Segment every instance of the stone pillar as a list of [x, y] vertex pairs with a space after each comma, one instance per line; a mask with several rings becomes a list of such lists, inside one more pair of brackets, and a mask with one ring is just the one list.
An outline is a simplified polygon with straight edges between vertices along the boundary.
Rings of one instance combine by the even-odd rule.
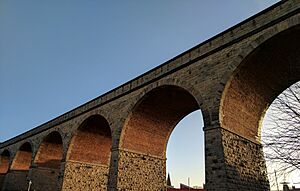
[[204, 129], [205, 133], [205, 179], [206, 177], [205, 183], [206, 189], [209, 191], [217, 191], [221, 190], [226, 191], [227, 186], [226, 183], [226, 175], [225, 162], [223, 148], [222, 143], [222, 139], [221, 128], [206, 128]]
[[12, 190], [27, 190], [28, 186], [28, 180], [29, 182], [28, 175], [28, 170], [22, 170], [24, 171], [18, 170], [10, 170], [5, 176], [4, 184], [3, 186], [3, 190], [9, 191]]
[[119, 150], [118, 172], [117, 185], [116, 190], [123, 191], [127, 190], [138, 191], [165, 191], [166, 187], [166, 158], [160, 158], [153, 156], [146, 155], [146, 154], [123, 150]]
[[0, 190], [2, 190], [4, 182], [5, 176], [5, 174], [0, 174]]
[[219, 127], [220, 128], [207, 128], [205, 131], [205, 146], [206, 168], [206, 187], [208, 191], [224, 190], [225, 191], [254, 191], [252, 190], [261, 191], [269, 190], [269, 183], [267, 177], [266, 167], [261, 144], [258, 144], [229, 131]]
[[111, 151], [111, 156], [109, 172], [108, 185], [108, 190], [111, 191], [115, 191], [117, 190], [118, 178], [118, 167], [119, 149], [117, 148], [113, 148]]
[[32, 182], [32, 189], [35, 190], [52, 191], [56, 191], [60, 190], [59, 180], [60, 178], [60, 171], [59, 169], [55, 169], [43, 167], [32, 167], [30, 170], [30, 178]]
[[107, 190], [108, 174], [108, 167], [105, 165], [87, 163], [83, 162], [73, 161], [67, 161], [65, 167], [63, 185], [62, 190], [67, 191], [71, 191], [92, 190], [100, 190], [102, 191]]

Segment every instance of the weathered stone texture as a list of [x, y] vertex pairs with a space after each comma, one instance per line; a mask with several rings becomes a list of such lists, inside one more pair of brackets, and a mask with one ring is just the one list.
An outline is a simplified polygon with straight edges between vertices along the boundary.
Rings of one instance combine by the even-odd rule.
[[64, 179], [62, 190], [67, 191], [79, 191], [86, 190], [101, 191], [105, 191], [107, 190], [108, 180], [108, 166], [102, 165], [83, 163], [72, 161], [68, 161], [65, 166]]
[[119, 163], [118, 182], [117, 189], [121, 191], [125, 191], [129, 190], [136, 191], [161, 191], [165, 190], [166, 172], [166, 160], [141, 154], [135, 153], [128, 151], [120, 151], [119, 158]]
[[23, 191], [27, 190], [29, 181], [28, 175], [28, 171], [10, 171], [6, 174], [5, 178], [5, 182], [4, 185], [3, 190], [8, 191], [19, 191], [23, 190]]
[[222, 142], [224, 150], [225, 164], [227, 180], [227, 190], [234, 191], [238, 190], [249, 191], [254, 191], [252, 190], [260, 191], [264, 191], [269, 189], [269, 183], [267, 177], [266, 164], [265, 164], [263, 152], [261, 144], [257, 144], [242, 137], [226, 130], [222, 129]]
[[207, 129], [205, 132], [205, 165], [206, 189], [210, 191], [213, 191], [226, 190], [226, 184], [227, 180], [224, 162], [224, 156], [222, 144], [222, 139], [221, 128], [215, 128], [213, 129]]
[[31, 174], [30, 178], [32, 181], [32, 189], [39, 191], [56, 191], [60, 190], [59, 179], [60, 174], [60, 170], [59, 169], [55, 169], [45, 168], [39, 167], [41, 168], [35, 168], [31, 169]]
[[[33, 189], [47, 191], [61, 190], [64, 175], [64, 190], [82, 189], [107, 189], [104, 185], [108, 184], [108, 190], [146, 190], [157, 191], [165, 189], [165, 147], [172, 129], [179, 120], [196, 109], [200, 108], [203, 114], [205, 126], [205, 150], [206, 186], [209, 191], [226, 190], [267, 190], [267, 184], [264, 161], [259, 141], [259, 122], [267, 105], [271, 102], [273, 97], [285, 87], [296, 80], [300, 80], [299, 38], [300, 24], [300, 4], [299, 0], [282, 1], [275, 6], [189, 50], [131, 81], [26, 133], [0, 144], [1, 161], [0, 166], [0, 184], [22, 145], [27, 142], [32, 145], [32, 151], [31, 166], [29, 176], [33, 183]], [[86, 144], [92, 145], [101, 137], [81, 135], [71, 154], [78, 128], [83, 124], [86, 119], [94, 115], [101, 115], [107, 122], [106, 126], [101, 126], [100, 134], [111, 131], [111, 136], [106, 136], [108, 145], [103, 142], [98, 145], [107, 145], [104, 149], [97, 149], [101, 152], [85, 157], [81, 157], [89, 152], [85, 148]], [[87, 169], [88, 162], [94, 164], [98, 159], [107, 167], [105, 173], [110, 175], [105, 180], [104, 169], [93, 166]], [[45, 138], [55, 131], [58, 137], [62, 137], [60, 141], [45, 142]], [[143, 103], [141, 108], [136, 106], [151, 96], [151, 92], [162, 88], [166, 88], [147, 101]], [[166, 87], [178, 87], [185, 93], [178, 91], [172, 93]], [[281, 79], [283, 71], [288, 71], [288, 82]], [[23, 157], [20, 161], [29, 164], [29, 158]], [[84, 162], [82, 163], [70, 163], [69, 159]], [[86, 183], [99, 178], [101, 174], [100, 182]], [[180, 96], [171, 103], [170, 97]], [[282, 82], [283, 86], [272, 86]], [[78, 180], [81, 184], [77, 188]], [[91, 150], [97, 147], [93, 145]]]
[[0, 174], [0, 190], [2, 190], [4, 184], [5, 174]]

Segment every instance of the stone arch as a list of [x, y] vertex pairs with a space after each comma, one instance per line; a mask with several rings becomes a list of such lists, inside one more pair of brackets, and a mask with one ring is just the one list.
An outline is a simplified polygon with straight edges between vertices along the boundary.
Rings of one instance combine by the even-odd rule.
[[1, 154], [0, 172], [0, 174], [6, 174], [8, 172], [10, 164], [10, 160], [11, 154], [9, 150], [5, 149]]
[[3, 150], [0, 156], [1, 157], [0, 160], [0, 190], [3, 186], [5, 177], [9, 169], [10, 161], [11, 154], [9, 150], [5, 149], [4, 152]]
[[[164, 86], [176, 86], [180, 87], [190, 93], [195, 99], [201, 110], [203, 116], [204, 124], [209, 124], [210, 122], [208, 107], [204, 101], [202, 95], [195, 87], [188, 83], [179, 79], [175, 78], [171, 77], [173, 78], [168, 78], [162, 79], [145, 87], [145, 88], [142, 93], [141, 93], [136, 97], [134, 102], [129, 103], [130, 105], [128, 110], [132, 112], [138, 103], [146, 94], [155, 89]], [[129, 117], [127, 116], [124, 122], [124, 124], [128, 122]], [[122, 137], [119, 138], [122, 140]], [[122, 126], [125, 127], [125, 126], [126, 125]]]
[[35, 158], [35, 163], [38, 167], [42, 167], [55, 169], [59, 169], [61, 165], [61, 162], [63, 154], [63, 143], [62, 138], [60, 133], [56, 131], [53, 131], [46, 136], [41, 143], [39, 147], [38, 152]]
[[13, 161], [10, 169], [13, 170], [28, 171], [30, 167], [32, 159], [32, 145], [28, 142], [24, 142], [19, 148]]
[[[285, 21], [268, 29], [261, 34], [253, 40], [249, 42], [247, 46], [239, 51], [238, 55], [228, 65], [228, 72], [225, 73], [221, 79], [220, 83], [227, 85], [233, 76], [237, 73], [238, 69], [245, 60], [247, 56], [248, 56], [261, 45], [266, 42], [273, 37], [283, 32], [288, 30], [299, 26], [300, 24], [300, 20], [296, 17], [291, 17]], [[222, 85], [219, 91], [223, 93], [225, 90], [224, 91], [224, 86]]]
[[57, 131], [53, 131], [46, 135], [43, 140], [40, 144], [36, 155], [34, 161], [34, 165], [32, 169], [31, 177], [30, 177], [33, 183], [33, 189], [40, 190], [48, 191], [52, 191], [59, 190], [60, 186], [60, 177], [63, 155], [63, 142], [61, 134]]
[[112, 136], [110, 127], [108, 122], [102, 115], [96, 114], [88, 117], [82, 122], [74, 134], [71, 141], [69, 147], [66, 161], [63, 188], [65, 190], [70, 190], [74, 189], [74, 183], [77, 189], [95, 190], [99, 189], [102, 190], [107, 188], [109, 166], [110, 162], [112, 142]]
[[33, 152], [32, 151], [32, 145], [28, 142], [24, 142], [18, 149], [11, 164], [10, 169], [5, 178], [4, 190], [26, 190], [28, 187], [28, 180], [29, 170], [31, 165]]
[[108, 123], [106, 119], [100, 115], [93, 115], [85, 119], [83, 123], [79, 127], [73, 137], [68, 151], [67, 160], [77, 161], [97, 164], [108, 165], [110, 160], [111, 138], [111, 131]]
[[165, 189], [166, 153], [167, 142], [172, 131], [180, 120], [190, 113], [200, 108], [196, 98], [188, 91], [182, 87], [171, 85], [161, 85], [146, 92], [142, 98], [136, 103], [128, 117], [122, 131], [120, 143], [119, 164], [119, 172], [122, 176], [131, 179], [126, 181], [118, 183], [118, 189], [133, 189], [137, 188], [141, 189], [158, 190]]
[[260, 135], [261, 121], [267, 108], [272, 102], [281, 92], [300, 79], [300, 50], [299, 41], [300, 25], [296, 25], [269, 38], [264, 37], [260, 37], [256, 40], [262, 42], [259, 46], [253, 46], [253, 44], [259, 44], [256, 42], [252, 43], [252, 50], [241, 62], [230, 77], [226, 84], [222, 95], [220, 111], [220, 122], [222, 127], [254, 142], [259, 143], [260, 141]]

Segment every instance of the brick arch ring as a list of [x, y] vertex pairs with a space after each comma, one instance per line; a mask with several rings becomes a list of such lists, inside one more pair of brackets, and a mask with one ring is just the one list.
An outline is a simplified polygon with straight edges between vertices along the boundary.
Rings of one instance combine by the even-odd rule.
[[[227, 72], [222, 76], [220, 81], [220, 85], [218, 88], [218, 92], [222, 92], [219, 94], [221, 102], [220, 106], [219, 111], [219, 116], [220, 124], [222, 124], [222, 119], [223, 103], [224, 97], [225, 97], [229, 87], [233, 78], [239, 71], [240, 67], [247, 57], [249, 55], [258, 48], [258, 47], [278, 34], [298, 25], [300, 25], [300, 20], [295, 17], [292, 17], [285, 21], [280, 26], [280, 27], [276, 25], [275, 27], [265, 31], [264, 33], [260, 35], [251, 42], [249, 44], [246, 48], [240, 51], [236, 57], [232, 62], [228, 64], [228, 72]], [[215, 99], [215, 102], [218, 102], [218, 99]]]
[[190, 84], [180, 80], [176, 78], [165, 78], [153, 83], [152, 83], [145, 88], [135, 99], [135, 101], [131, 103], [128, 109], [129, 113], [126, 117], [122, 122], [122, 127], [118, 145], [120, 146], [122, 144], [121, 141], [123, 140], [125, 132], [126, 124], [127, 124], [134, 109], [139, 103], [143, 98], [146, 95], [153, 90], [160, 87], [167, 86], [174, 86], [179, 87], [183, 89], [189, 93], [195, 100], [197, 102], [198, 106], [202, 113], [204, 124], [208, 124], [210, 120], [208, 116], [209, 116], [209, 112], [205, 103], [202, 95], [201, 94], [195, 87]]

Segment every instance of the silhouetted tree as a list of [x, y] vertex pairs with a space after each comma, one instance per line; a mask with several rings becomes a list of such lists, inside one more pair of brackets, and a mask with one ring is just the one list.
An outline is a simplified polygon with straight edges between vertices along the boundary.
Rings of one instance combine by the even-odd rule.
[[300, 81], [299, 81], [287, 89], [278, 96], [271, 105], [268, 110], [266, 114], [266, 119], [264, 120], [262, 136], [262, 142], [264, 147], [264, 151], [267, 162], [267, 164], [272, 165], [272, 168], [276, 170], [280, 175], [286, 175], [296, 170], [300, 170]]

